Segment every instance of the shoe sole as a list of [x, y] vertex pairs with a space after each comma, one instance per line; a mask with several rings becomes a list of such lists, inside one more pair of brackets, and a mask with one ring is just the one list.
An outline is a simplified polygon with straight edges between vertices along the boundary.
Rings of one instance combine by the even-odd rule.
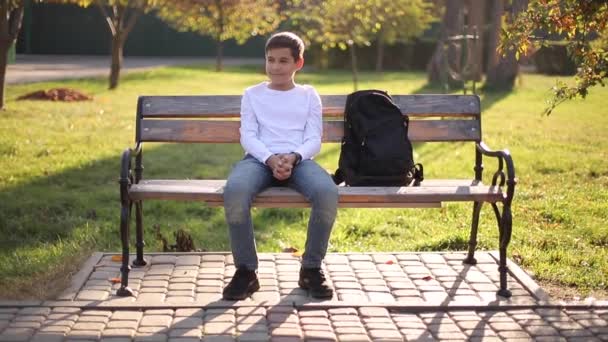
[[332, 298], [334, 293], [332, 289], [331, 292], [327, 293], [321, 293], [313, 291], [311, 288], [301, 281], [298, 282], [299, 287], [305, 290], [310, 291], [310, 295], [314, 298], [319, 299], [330, 299]]
[[241, 300], [245, 299], [250, 296], [254, 293], [259, 290], [260, 286], [258, 281], [254, 282], [256, 283], [251, 284], [248, 288], [246, 292], [243, 296], [237, 296], [229, 297], [223, 294], [223, 299], [226, 300]]

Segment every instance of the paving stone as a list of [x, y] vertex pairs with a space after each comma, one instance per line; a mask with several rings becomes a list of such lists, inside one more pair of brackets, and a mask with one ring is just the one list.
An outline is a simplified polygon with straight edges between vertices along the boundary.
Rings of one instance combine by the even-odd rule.
[[246, 342], [244, 341], [251, 342], [265, 342], [269, 340], [269, 336], [267, 333], [255, 332], [246, 332], [238, 336], [237, 340], [240, 342], [241, 341]]
[[150, 261], [150, 265], [157, 265], [166, 264], [175, 265], [177, 258], [175, 255], [165, 254], [161, 255], [156, 255], [152, 257]]
[[401, 329], [400, 331], [403, 336], [404, 336], [406, 341], [436, 341], [436, 339], [431, 333], [426, 330], [422, 329]]
[[340, 334], [342, 335], [337, 335], [338, 341], [343, 342], [366, 342], [371, 341], [367, 334]]
[[502, 331], [497, 329], [497, 334], [502, 338], [506, 338], [504, 339], [511, 338], [516, 338], [531, 339], [531, 336], [524, 331], [522, 330], [518, 330]]
[[337, 337], [336, 336], [333, 332], [329, 331], [309, 330], [311, 331], [304, 331], [304, 336], [306, 341], [337, 341]]
[[4, 342], [7, 341], [28, 341], [35, 331], [34, 329], [26, 328], [6, 328], [0, 335], [0, 341]]
[[182, 255], [178, 256], [176, 261], [175, 264], [177, 266], [183, 266], [187, 265], [189, 266], [193, 265], [194, 266], [198, 266], [201, 262], [201, 257], [198, 255]]
[[399, 331], [395, 329], [391, 330], [385, 329], [372, 329], [367, 331], [370, 337], [373, 341], [391, 341], [395, 340], [396, 341], [401, 341], [404, 339]]
[[175, 317], [172, 322], [171, 324], [171, 328], [176, 329], [199, 329], [203, 326], [203, 321], [202, 317]]
[[39, 333], [41, 332], [37, 333], [31, 338], [30, 342], [63, 342], [63, 341], [65, 337], [63, 333], [62, 334], [54, 333]]
[[[217, 314], [209, 315], [205, 315], [204, 320], [204, 324], [211, 323], [215, 323], [228, 322], [233, 324], [236, 322], [236, 318], [234, 314], [235, 313], [219, 313]], [[265, 318], [261, 316], [248, 316], [251, 317], [257, 317], [258, 320], [261, 320], [265, 321]]]
[[79, 292], [76, 298], [78, 300], [88, 300], [99, 301], [107, 299], [110, 295], [109, 291], [88, 290], [84, 290]]
[[117, 320], [112, 320], [106, 325], [105, 329], [131, 329], [135, 330], [138, 326], [138, 322], [137, 321]]
[[72, 327], [72, 330], [82, 330], [89, 331], [102, 330], [104, 329], [106, 325], [105, 323], [97, 322], [77, 322], [79, 323], [75, 323]]
[[134, 342], [165, 342], [168, 340], [168, 336], [166, 334], [162, 333], [154, 333], [142, 334], [138, 333], [134, 338]]
[[330, 308], [328, 311], [329, 315], [331, 315], [333, 320], [333, 316], [338, 315], [358, 315], [358, 313], [356, 309], [354, 308]]
[[125, 328], [107, 329], [107, 328], [102, 331], [102, 336], [105, 337], [125, 337], [130, 338], [134, 337], [135, 333], [135, 329], [125, 329]]
[[101, 342], [132, 342], [132, 338], [124, 337], [102, 337], [100, 341]]
[[221, 322], [219, 323], [205, 323], [203, 327], [203, 330], [206, 335], [211, 334], [216, 334], [214, 335], [223, 334], [230, 334], [230, 335], [234, 334], [235, 330], [234, 324], [229, 322]]
[[390, 293], [386, 292], [368, 292], [366, 293], [370, 301], [376, 303], [390, 303], [395, 301], [395, 299]]
[[212, 335], [208, 336], [203, 336], [202, 342], [231, 342], [236, 341], [236, 338], [232, 336], [226, 335]]
[[378, 307], [361, 307], [359, 310], [361, 317], [390, 317], [387, 309], [386, 308]]
[[123, 311], [117, 310], [112, 314], [111, 319], [112, 320], [119, 320], [134, 321], [138, 321], [142, 318], [143, 314], [141, 311], [126, 311], [128, 310]]
[[169, 337], [172, 339], [176, 337], [192, 338], [196, 338], [200, 339], [202, 335], [202, 333], [201, 329], [193, 328], [195, 329], [171, 329], [169, 333]]
[[266, 316], [266, 312], [267, 312], [265, 307], [241, 307], [237, 309], [236, 308], [236, 313], [237, 317], [240, 316], [258, 316], [256, 315]]

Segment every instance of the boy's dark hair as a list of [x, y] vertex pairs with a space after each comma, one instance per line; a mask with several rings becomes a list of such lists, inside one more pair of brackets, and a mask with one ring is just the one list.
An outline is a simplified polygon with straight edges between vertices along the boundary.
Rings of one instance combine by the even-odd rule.
[[303, 55], [305, 47], [302, 39], [295, 34], [291, 32], [280, 32], [272, 35], [267, 41], [265, 47], [265, 52], [267, 52], [271, 49], [280, 48], [289, 48], [293, 57], [296, 62], [303, 58]]

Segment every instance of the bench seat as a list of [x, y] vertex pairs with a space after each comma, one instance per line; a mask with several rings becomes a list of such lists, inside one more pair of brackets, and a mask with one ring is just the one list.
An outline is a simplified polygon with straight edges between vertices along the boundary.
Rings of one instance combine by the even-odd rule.
[[[339, 187], [339, 206], [343, 208], [355, 207], [360, 208], [429, 207], [440, 207], [443, 201], [464, 201], [499, 202], [504, 199], [504, 194], [498, 186], [487, 186], [476, 180], [442, 180], [424, 180], [421, 187]], [[223, 190], [226, 180], [142, 180], [137, 184], [133, 184], [129, 192], [130, 200], [137, 201], [154, 199], [169, 200], [202, 201], [211, 206], [221, 206], [223, 202]], [[301, 194], [287, 187], [272, 187], [261, 193], [254, 201], [253, 205], [259, 207], [308, 207], [309, 203]]]

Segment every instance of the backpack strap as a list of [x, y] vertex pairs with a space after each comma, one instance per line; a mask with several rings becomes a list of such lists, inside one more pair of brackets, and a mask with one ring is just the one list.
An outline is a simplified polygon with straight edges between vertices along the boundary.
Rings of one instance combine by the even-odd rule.
[[331, 175], [332, 179], [336, 185], [337, 185], [341, 184], [344, 180], [344, 175], [343, 171], [339, 168], [334, 172], [335, 173]]
[[420, 186], [421, 183], [424, 179], [424, 173], [422, 164], [418, 163], [413, 166], [413, 175], [414, 181], [413, 186]]

